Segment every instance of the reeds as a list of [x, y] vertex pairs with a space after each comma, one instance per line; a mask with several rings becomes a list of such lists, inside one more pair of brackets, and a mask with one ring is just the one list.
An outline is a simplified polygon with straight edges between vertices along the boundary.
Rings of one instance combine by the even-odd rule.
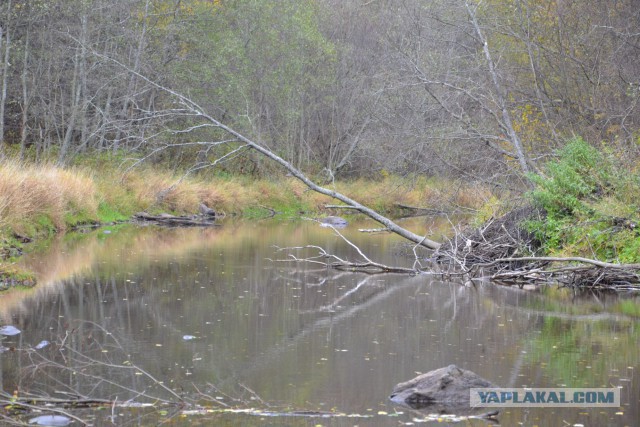
[[[227, 213], [254, 216], [263, 208], [290, 215], [302, 213], [313, 214], [323, 210], [326, 204], [336, 204], [335, 200], [310, 190], [295, 178], [282, 176], [259, 180], [244, 176], [228, 177], [213, 177], [185, 176], [158, 168], [142, 167], [125, 173], [107, 164], [94, 169], [70, 168], [63, 169], [51, 164], [27, 164], [11, 160], [0, 163], [0, 233], [10, 231], [20, 234], [33, 235], [47, 227], [59, 231], [82, 222], [97, 221], [110, 221], [116, 218], [127, 218], [139, 211], [153, 213], [168, 212], [176, 214], [197, 213], [199, 204], [204, 203], [215, 210]], [[442, 210], [463, 206], [474, 209], [480, 208], [490, 196], [490, 192], [480, 186], [422, 179], [409, 179], [390, 176], [378, 181], [358, 180], [327, 185], [378, 211], [391, 212], [400, 204]]]
[[58, 230], [66, 229], [68, 215], [82, 214], [95, 217], [98, 205], [96, 189], [93, 179], [87, 174], [80, 170], [59, 168], [51, 164], [31, 165], [9, 160], [0, 163], [0, 228], [10, 227], [14, 232], [23, 233], [34, 223], [49, 223]]

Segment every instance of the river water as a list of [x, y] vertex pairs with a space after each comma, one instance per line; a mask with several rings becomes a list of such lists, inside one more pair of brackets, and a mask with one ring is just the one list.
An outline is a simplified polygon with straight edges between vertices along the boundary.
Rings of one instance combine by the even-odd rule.
[[[357, 251], [332, 231], [310, 221], [226, 222], [215, 228], [191, 229], [121, 226], [69, 236], [21, 260], [39, 273], [37, 288], [0, 296], [0, 322], [18, 327], [23, 332], [1, 342], [10, 351], [0, 352], [2, 389], [7, 393], [47, 395], [60, 398], [77, 396], [115, 400], [129, 407], [69, 411], [96, 425], [155, 425], [167, 420], [174, 425], [254, 425], [383, 426], [428, 424], [430, 411], [417, 411], [392, 404], [387, 398], [396, 384], [433, 369], [455, 364], [505, 387], [621, 387], [621, 408], [514, 408], [502, 410], [498, 418], [503, 425], [637, 425], [640, 419], [640, 301], [631, 296], [577, 295], [562, 289], [529, 292], [486, 284], [470, 287], [438, 277], [391, 274], [375, 275], [331, 270], [318, 263], [293, 260], [317, 255], [314, 249], [288, 251], [277, 248], [313, 245], [350, 260], [358, 260]], [[350, 224], [342, 233], [376, 262], [411, 266], [410, 252], [398, 237], [357, 232], [358, 228], [376, 227], [373, 223]], [[410, 226], [420, 233], [438, 226], [417, 219]], [[487, 425], [483, 420], [464, 420], [461, 425]], [[52, 344], [40, 349], [33, 348], [44, 339]], [[172, 405], [181, 399], [188, 403], [181, 406]], [[153, 401], [153, 408], [137, 407]]]

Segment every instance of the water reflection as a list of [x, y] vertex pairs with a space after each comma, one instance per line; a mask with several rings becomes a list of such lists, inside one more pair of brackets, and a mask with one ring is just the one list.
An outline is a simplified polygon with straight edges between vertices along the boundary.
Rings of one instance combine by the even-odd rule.
[[[260, 408], [260, 399], [279, 409], [330, 411], [371, 416], [363, 419], [316, 419], [314, 425], [396, 425], [425, 417], [394, 406], [386, 399], [395, 384], [421, 373], [454, 363], [503, 386], [555, 387], [607, 387], [621, 385], [624, 406], [621, 410], [569, 409], [513, 409], [500, 414], [503, 425], [556, 425], [561, 422], [589, 424], [633, 424], [639, 418], [640, 383], [634, 374], [639, 368], [637, 301], [601, 298], [572, 300], [571, 293], [536, 294], [486, 285], [471, 288], [422, 276], [374, 275], [340, 272], [302, 263], [282, 263], [269, 260], [277, 256], [273, 247], [317, 244], [341, 256], [355, 257], [353, 249], [331, 231], [312, 223], [230, 223], [215, 229], [190, 229], [122, 228], [107, 234], [95, 232], [75, 241], [57, 242], [50, 252], [23, 260], [41, 270], [41, 286], [18, 301], [1, 307], [2, 318], [25, 332], [2, 343], [24, 349], [45, 340], [59, 344], [63, 340], [73, 340], [72, 352], [114, 365], [100, 367], [89, 375], [56, 375], [56, 364], [69, 359], [58, 352], [55, 343], [41, 350], [1, 354], [3, 391], [27, 390], [51, 393], [55, 390], [109, 399], [144, 401], [151, 399], [175, 400], [177, 396], [207, 402], [208, 398], [235, 405], [233, 397]], [[411, 265], [396, 249], [399, 239], [385, 235], [362, 235], [356, 228], [372, 228], [366, 223], [341, 230], [377, 262]], [[299, 417], [275, 419], [237, 414], [215, 415], [190, 416], [184, 423], [204, 423], [306, 425], [311, 421]], [[95, 424], [109, 425], [108, 415], [97, 414]]]

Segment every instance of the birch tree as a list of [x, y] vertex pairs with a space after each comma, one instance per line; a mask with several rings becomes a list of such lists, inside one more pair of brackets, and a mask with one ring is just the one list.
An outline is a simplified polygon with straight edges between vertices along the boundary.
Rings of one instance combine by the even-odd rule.
[[[0, 47], [4, 47], [4, 53], [0, 48], [0, 53], [3, 53], [2, 66], [2, 83], [0, 89], [0, 154], [2, 153], [5, 136], [5, 113], [7, 97], [7, 91], [8, 79], [10, 72], [10, 61], [9, 63], [11, 47], [11, 29], [8, 25], [9, 19], [4, 27], [0, 26]], [[6, 5], [6, 16], [9, 17], [12, 15], [12, 0], [9, 0]], [[4, 34], [4, 43], [2, 43], [2, 38]]]

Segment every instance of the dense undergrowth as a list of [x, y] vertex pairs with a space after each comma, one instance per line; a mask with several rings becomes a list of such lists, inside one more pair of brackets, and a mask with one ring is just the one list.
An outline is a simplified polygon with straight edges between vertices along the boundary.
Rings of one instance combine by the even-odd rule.
[[621, 263], [640, 263], [640, 176], [637, 170], [623, 164], [617, 156], [604, 150], [600, 151], [578, 138], [573, 140], [560, 150], [556, 159], [547, 164], [542, 175], [531, 176], [536, 188], [529, 194], [534, 203], [546, 213], [544, 219], [529, 221], [528, 228], [536, 234], [544, 252], [549, 255], [580, 256]]

